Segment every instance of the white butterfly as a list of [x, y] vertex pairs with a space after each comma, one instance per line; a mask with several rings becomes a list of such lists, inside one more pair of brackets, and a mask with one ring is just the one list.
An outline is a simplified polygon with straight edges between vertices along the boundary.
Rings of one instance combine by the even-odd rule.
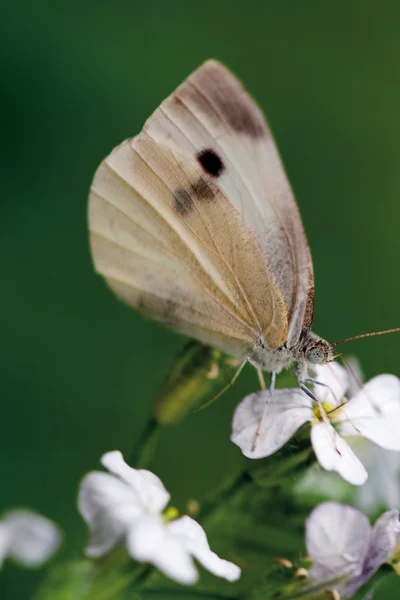
[[94, 177], [89, 200], [89, 219], [92, 253], [96, 268], [116, 294], [131, 306], [178, 331], [219, 349], [242, 361], [249, 361], [258, 369], [275, 373], [295, 362], [298, 383], [304, 390], [309, 363], [326, 363], [333, 359], [333, 346], [310, 331], [313, 316], [314, 284], [312, 261], [301, 219], [271, 133], [258, 107], [235, 77], [220, 62], [208, 61], [192, 74], [160, 106], [147, 121], [140, 135], [122, 142], [101, 164]]

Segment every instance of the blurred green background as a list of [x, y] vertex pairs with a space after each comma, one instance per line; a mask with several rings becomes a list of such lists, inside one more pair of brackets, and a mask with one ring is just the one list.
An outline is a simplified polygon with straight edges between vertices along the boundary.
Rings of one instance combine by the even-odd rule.
[[[128, 454], [150, 414], [151, 401], [183, 339], [142, 318], [117, 301], [94, 272], [89, 257], [86, 223], [86, 201], [91, 178], [99, 162], [120, 141], [139, 132], [147, 116], [193, 69], [210, 56], [222, 60], [243, 79], [269, 117], [302, 213], [314, 259], [316, 283], [315, 331], [331, 341], [362, 332], [399, 326], [400, 114], [400, 4], [396, 2], [302, 0], [296, 1], [179, 0], [146, 2], [85, 0], [65, 2], [20, 0], [3, 8], [1, 23], [2, 120], [1, 289], [1, 358], [0, 509], [27, 504], [59, 522], [67, 534], [62, 552], [66, 556], [80, 549], [87, 534], [75, 507], [77, 484], [85, 472], [97, 466], [101, 453], [117, 448]], [[258, 385], [255, 374], [250, 368], [231, 391], [213, 406], [164, 433], [153, 467], [172, 493], [175, 505], [182, 506], [188, 497], [201, 498], [241, 461], [239, 450], [229, 442], [231, 414], [236, 401]], [[381, 372], [399, 373], [400, 335], [350, 343], [348, 349], [357, 353], [368, 377]], [[42, 574], [27, 572], [7, 564], [0, 577], [0, 598], [10, 600], [27, 598]], [[399, 583], [393, 579], [376, 598], [398, 598]]]

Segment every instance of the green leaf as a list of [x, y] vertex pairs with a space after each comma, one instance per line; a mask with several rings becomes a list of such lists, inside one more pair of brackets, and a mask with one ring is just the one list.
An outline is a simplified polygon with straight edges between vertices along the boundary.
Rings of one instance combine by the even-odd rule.
[[33, 600], [80, 600], [84, 598], [91, 584], [94, 574], [94, 563], [89, 560], [83, 559], [67, 563], [57, 566], [51, 571], [49, 576], [35, 594]]

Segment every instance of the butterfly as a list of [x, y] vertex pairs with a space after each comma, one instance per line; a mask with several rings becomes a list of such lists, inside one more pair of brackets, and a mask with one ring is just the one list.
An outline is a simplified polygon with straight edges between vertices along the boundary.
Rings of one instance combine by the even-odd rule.
[[300, 215], [270, 130], [259, 108], [236, 77], [221, 63], [210, 59], [192, 73], [157, 109], [146, 122], [141, 133], [117, 146], [100, 165], [94, 176], [89, 199], [89, 221], [91, 250], [95, 267], [116, 295], [133, 308], [181, 333], [221, 350], [243, 363], [248, 361], [261, 371], [271, 372], [274, 384], [276, 373], [294, 363], [298, 384], [311, 395], [305, 384], [310, 366], [333, 361], [333, 345], [311, 332], [314, 306], [314, 280], [312, 260]]

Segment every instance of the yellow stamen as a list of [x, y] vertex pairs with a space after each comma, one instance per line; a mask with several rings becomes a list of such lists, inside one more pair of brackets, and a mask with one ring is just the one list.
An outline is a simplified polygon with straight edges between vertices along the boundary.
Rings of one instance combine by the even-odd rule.
[[176, 519], [179, 517], [179, 512], [177, 508], [172, 506], [169, 506], [164, 512], [162, 516], [164, 521], [162, 522], [167, 523]]
[[[323, 420], [321, 410], [319, 406], [318, 405], [314, 407], [313, 411], [315, 420], [318, 422]], [[334, 407], [330, 404], [326, 402], [321, 404], [326, 414], [333, 410]]]

